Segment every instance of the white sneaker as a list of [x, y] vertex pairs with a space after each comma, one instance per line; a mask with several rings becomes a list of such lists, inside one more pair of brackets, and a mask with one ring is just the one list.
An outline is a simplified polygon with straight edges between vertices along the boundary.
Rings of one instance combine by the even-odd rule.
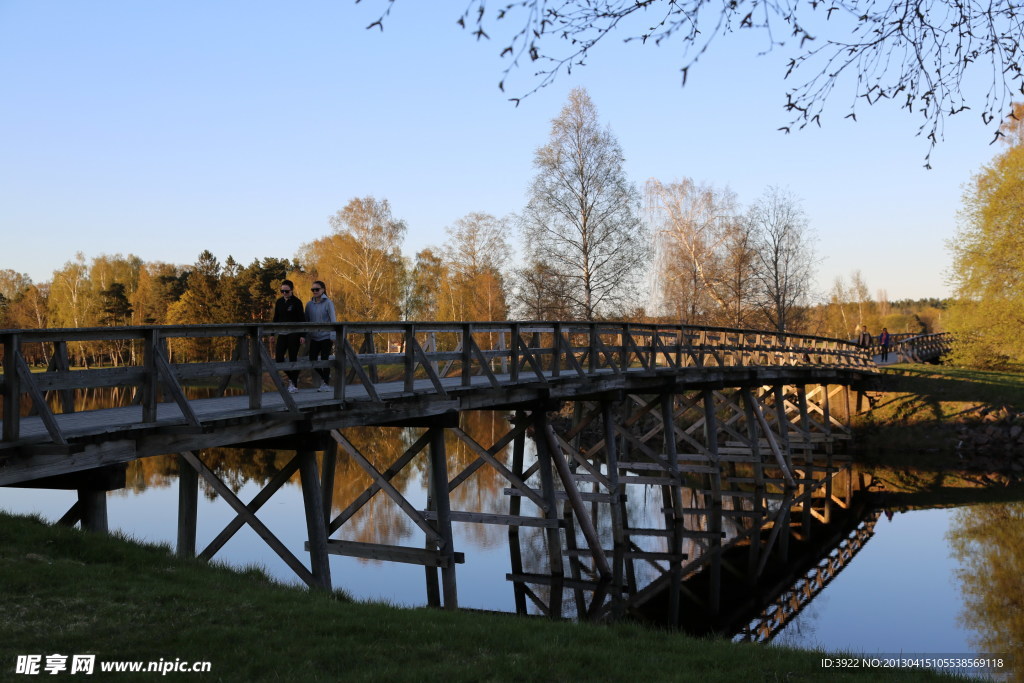
[[293, 394], [298, 392], [299, 390], [295, 385], [289, 382], [288, 387], [288, 392]]
[[329, 392], [331, 391], [331, 387], [325, 382], [323, 382], [318, 389], [319, 392]]

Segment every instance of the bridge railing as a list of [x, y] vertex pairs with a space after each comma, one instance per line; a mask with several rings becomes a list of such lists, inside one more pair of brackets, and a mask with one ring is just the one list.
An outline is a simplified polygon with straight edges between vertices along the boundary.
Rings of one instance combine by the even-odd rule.
[[[895, 334], [891, 336], [888, 352], [896, 354], [899, 362], [922, 362], [928, 360], [936, 359], [949, 352], [952, 342], [952, 334], [943, 332], [929, 334], [907, 333]], [[870, 355], [880, 355], [883, 351], [881, 345], [875, 342], [869, 349]]]
[[[381, 395], [436, 393], [442, 395], [477, 383], [499, 387], [526, 382], [554, 382], [568, 376], [675, 371], [687, 368], [754, 366], [812, 366], [877, 371], [866, 351], [849, 341], [813, 336], [738, 329], [618, 322], [526, 321], [506, 322], [259, 323], [227, 325], [162, 326], [26, 330], [0, 330], [4, 369], [0, 379], [4, 445], [19, 441], [21, 417], [33, 414], [40, 416], [54, 442], [67, 443], [53, 415], [75, 412], [75, 398], [89, 389], [118, 388], [122, 407], [137, 406], [137, 424], [154, 423], [159, 404], [176, 403], [189, 424], [201, 425], [191, 405], [192, 399], [229, 393], [246, 395], [248, 410], [263, 411], [266, 392], [277, 393], [287, 411], [300, 412], [281, 375], [284, 371], [332, 370], [332, 394], [324, 399], [381, 401]], [[276, 362], [271, 348], [276, 334], [317, 331], [329, 332], [337, 342], [330, 360]], [[89, 347], [93, 358], [102, 349], [105, 367], [75, 367], [71, 361]], [[46, 372], [32, 372], [27, 357], [47, 359]]]

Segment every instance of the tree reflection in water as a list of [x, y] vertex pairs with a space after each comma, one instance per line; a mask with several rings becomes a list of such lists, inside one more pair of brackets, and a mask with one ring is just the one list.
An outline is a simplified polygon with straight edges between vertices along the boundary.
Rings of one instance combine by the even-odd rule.
[[[294, 455], [294, 451], [247, 448], [219, 448], [202, 451], [201, 458], [236, 494], [247, 484], [264, 486], [287, 465]], [[395, 545], [419, 533], [406, 515], [384, 493], [380, 492], [344, 525], [340, 535], [348, 540]], [[360, 427], [343, 429], [346, 438], [382, 473], [386, 470], [423, 434], [423, 429], [387, 427]], [[492, 467], [484, 466], [451, 492], [452, 510], [497, 513], [507, 513], [508, 499], [503, 494], [504, 480]], [[168, 455], [132, 461], [128, 466], [127, 490], [133, 493], [175, 485], [179, 467], [177, 455]], [[333, 490], [333, 516], [337, 514], [372, 484], [372, 479], [355, 461], [339, 450]], [[477, 442], [487, 449], [508, 432], [510, 427], [505, 413], [486, 411], [464, 412], [460, 417], [460, 427]], [[422, 510], [427, 482], [427, 448], [390, 480], [394, 486]], [[450, 478], [454, 477], [478, 458], [472, 449], [449, 430], [445, 441]], [[470, 524], [463, 531], [475, 547], [490, 547], [505, 542], [505, 529], [494, 525]], [[210, 501], [217, 497], [213, 490], [202, 480], [199, 486]], [[510, 448], [505, 448], [494, 457], [508, 465]], [[299, 487], [299, 475], [296, 471], [286, 485]]]
[[948, 536], [953, 551], [961, 566], [956, 572], [964, 598], [964, 607], [959, 619], [961, 624], [975, 633], [970, 641], [976, 652], [1018, 654], [1024, 651], [1024, 501], [1010, 503], [972, 506], [957, 510]]

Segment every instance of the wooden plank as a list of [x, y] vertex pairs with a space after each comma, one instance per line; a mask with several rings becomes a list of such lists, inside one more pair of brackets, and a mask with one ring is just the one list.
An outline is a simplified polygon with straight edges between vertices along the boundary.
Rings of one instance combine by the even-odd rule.
[[410, 335], [409, 343], [412, 345], [414, 356], [418, 359], [420, 364], [424, 369], [431, 383], [438, 394], [445, 398], [449, 397], [437, 374], [434, 370], [433, 366], [414, 336]]
[[336, 353], [344, 353], [352, 369], [362, 382], [361, 385], [375, 403], [382, 403], [373, 381], [363, 368], [359, 357], [348, 343], [347, 339], [338, 340], [342, 348], [336, 350]]
[[63, 435], [43, 395], [33, 381], [32, 374], [19, 350], [15, 350], [13, 354], [15, 367], [24, 391], [28, 393], [53, 442], [60, 445], [67, 446], [68, 442]]
[[154, 349], [153, 358], [157, 375], [163, 380], [164, 386], [178, 406], [187, 422], [194, 427], [202, 427], [201, 423], [195, 414], [188, 400], [185, 396], [174, 372], [164, 355], [162, 350], [158, 347]]
[[193, 453], [184, 450], [181, 454], [188, 462], [245, 521], [306, 584], [311, 587], [318, 587], [318, 581], [313, 575], [280, 541], [258, 518], [253, 515], [231, 490]]
[[276, 363], [270, 356], [268, 350], [264, 344], [258, 344], [261, 363], [265, 371], [269, 374], [279, 396], [280, 395], [288, 411], [292, 413], [298, 413], [299, 411], [295, 402], [280, 376], [280, 372]]
[[[559, 519], [550, 519], [517, 515], [511, 515], [462, 511], [451, 511], [450, 515], [453, 522], [460, 522], [512, 526], [519, 526], [549, 528], [564, 528], [564, 522]], [[437, 518], [437, 512], [426, 510], [421, 512], [425, 518], [433, 520]]]
[[506, 580], [517, 583], [525, 583], [548, 586], [557, 586], [571, 590], [583, 590], [592, 591], [608, 585], [608, 581], [597, 581], [576, 579], [559, 576], [554, 576], [546, 574], [526, 573], [507, 573]]
[[[388, 545], [333, 539], [329, 539], [327, 543], [327, 550], [331, 554], [428, 566], [443, 568], [449, 566], [448, 558], [436, 551], [413, 547]], [[455, 552], [452, 557], [452, 561], [457, 564], [465, 563], [465, 554], [460, 552]]]

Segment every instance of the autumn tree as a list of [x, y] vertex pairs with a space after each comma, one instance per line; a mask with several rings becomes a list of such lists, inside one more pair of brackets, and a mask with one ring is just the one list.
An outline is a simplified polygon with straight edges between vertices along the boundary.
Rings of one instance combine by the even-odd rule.
[[91, 297], [92, 292], [89, 280], [89, 273], [83, 252], [78, 252], [74, 260], [66, 262], [63, 267], [53, 273], [49, 302], [51, 323], [57, 327], [84, 327], [95, 324], [95, 300]]
[[1024, 103], [1016, 103], [1012, 116], [1002, 125], [1008, 143], [1005, 149], [975, 175], [965, 190], [956, 238], [947, 244], [953, 255], [951, 278], [956, 302], [949, 312], [948, 327], [956, 336], [954, 359], [971, 365], [992, 366], [1009, 359], [1024, 360], [1024, 335], [1019, 334], [1024, 322], [1024, 240], [1021, 235], [1024, 221]]
[[449, 278], [448, 270], [440, 256], [431, 248], [426, 248], [417, 253], [413, 262], [408, 269], [409, 273], [403, 297], [403, 318], [407, 320], [440, 320], [440, 291]]
[[0, 328], [11, 327], [10, 320], [10, 310], [15, 303], [32, 285], [32, 279], [26, 274], [20, 273], [10, 269], [2, 269], [0, 273]]
[[301, 246], [300, 259], [307, 271], [326, 282], [340, 318], [355, 321], [400, 319], [402, 309], [402, 296], [406, 274], [401, 248], [407, 229], [406, 222], [393, 218], [389, 201], [368, 196], [354, 199], [328, 219], [334, 234]]
[[639, 193], [625, 175], [623, 153], [616, 138], [608, 128], [600, 125], [596, 109], [586, 89], [575, 88], [558, 116], [552, 121], [549, 141], [535, 151], [534, 164], [537, 172], [530, 189], [530, 198], [522, 216], [524, 243], [529, 251], [528, 260], [540, 262], [563, 281], [572, 305], [572, 314], [588, 320], [611, 313], [627, 304], [647, 255], [647, 240], [639, 216]]
[[165, 324], [167, 320], [167, 309], [181, 297], [185, 290], [186, 278], [182, 269], [170, 264], [159, 262], [143, 263], [139, 271], [137, 288], [129, 297], [133, 312], [133, 323], [138, 324]]
[[[178, 325], [189, 325], [233, 322], [226, 317], [230, 314], [225, 308], [221, 299], [220, 282], [222, 267], [217, 258], [208, 250], [203, 250], [187, 274], [186, 287], [181, 297], [167, 308], [167, 323]], [[230, 352], [230, 346], [223, 340], [215, 340], [207, 338], [183, 338], [174, 340], [170, 351], [191, 360], [205, 360], [224, 359]]]
[[505, 269], [511, 255], [511, 249], [506, 238], [509, 228], [507, 219], [500, 219], [486, 213], [474, 212], [462, 217], [446, 229], [448, 237], [442, 251], [447, 271], [446, 285], [450, 290], [447, 300], [451, 306], [447, 316], [442, 313], [442, 319], [459, 320], [505, 320], [508, 314], [505, 291]]
[[798, 313], [809, 304], [814, 272], [814, 250], [813, 237], [805, 215], [797, 200], [792, 194], [771, 186], [749, 210], [747, 217], [755, 234], [754, 243], [755, 252], [754, 273], [758, 284], [757, 299], [759, 308], [766, 322], [781, 333], [799, 326]]

